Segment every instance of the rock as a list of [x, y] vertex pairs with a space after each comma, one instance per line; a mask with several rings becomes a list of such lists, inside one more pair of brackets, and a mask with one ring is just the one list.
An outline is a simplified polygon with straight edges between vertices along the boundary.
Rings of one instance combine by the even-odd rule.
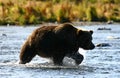
[[103, 28], [99, 28], [96, 30], [111, 30], [111, 28], [101, 27]]
[[7, 35], [4, 33], [1, 35], [6, 37]]
[[120, 37], [110, 36], [106, 37], [109, 39], [120, 39]]
[[97, 46], [95, 47], [107, 47], [112, 46], [108, 43], [100, 43], [95, 45]]
[[111, 21], [108, 21], [107, 24], [113, 24], [113, 23], [112, 19]]

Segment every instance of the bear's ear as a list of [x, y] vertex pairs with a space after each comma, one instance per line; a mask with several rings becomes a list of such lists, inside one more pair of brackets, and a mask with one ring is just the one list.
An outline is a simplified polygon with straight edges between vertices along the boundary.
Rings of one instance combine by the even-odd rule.
[[82, 30], [78, 30], [77, 33], [77, 35], [80, 35], [84, 32]]
[[88, 31], [92, 34], [93, 34], [93, 31], [92, 30]]

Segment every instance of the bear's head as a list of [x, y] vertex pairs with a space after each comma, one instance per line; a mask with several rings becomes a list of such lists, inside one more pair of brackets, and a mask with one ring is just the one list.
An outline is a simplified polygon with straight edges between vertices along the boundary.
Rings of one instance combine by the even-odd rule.
[[87, 50], [91, 50], [95, 48], [95, 46], [92, 41], [92, 37], [93, 31], [92, 30], [88, 31], [78, 30], [77, 35], [77, 43], [79, 47], [84, 49]]

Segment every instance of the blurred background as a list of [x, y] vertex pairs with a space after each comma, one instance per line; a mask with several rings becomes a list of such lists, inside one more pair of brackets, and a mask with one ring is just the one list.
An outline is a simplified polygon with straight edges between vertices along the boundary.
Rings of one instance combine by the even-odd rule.
[[24, 25], [35, 24], [39, 24], [45, 22], [51, 22], [55, 23], [55, 22], [59, 23], [70, 22], [88, 21], [93, 22], [105, 22], [109, 21], [120, 22], [120, 0], [0, 0], [0, 25], [4, 25], [8, 24], [13, 25]]

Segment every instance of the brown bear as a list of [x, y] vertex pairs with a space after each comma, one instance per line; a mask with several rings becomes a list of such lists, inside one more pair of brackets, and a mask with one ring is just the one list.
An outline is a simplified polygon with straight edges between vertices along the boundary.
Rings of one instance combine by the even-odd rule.
[[66, 23], [65, 24], [61, 24], [57, 26], [43, 26], [39, 28], [38, 28], [35, 30], [33, 32], [28, 38], [24, 44], [21, 49], [20, 56], [20, 62], [18, 63], [23, 64], [30, 62], [34, 56], [38, 55], [45, 58], [50, 58], [52, 59], [54, 64], [56, 65], [60, 65], [64, 64], [62, 62], [64, 57], [66, 56], [70, 57], [75, 60], [76, 64], [78, 65], [82, 62], [84, 58], [83, 55], [81, 55], [78, 51], [79, 48], [82, 48], [86, 50], [91, 50], [95, 48], [94, 44], [92, 42], [92, 36], [93, 32], [92, 30], [88, 31], [84, 31], [80, 29], [75, 28], [73, 25]]

